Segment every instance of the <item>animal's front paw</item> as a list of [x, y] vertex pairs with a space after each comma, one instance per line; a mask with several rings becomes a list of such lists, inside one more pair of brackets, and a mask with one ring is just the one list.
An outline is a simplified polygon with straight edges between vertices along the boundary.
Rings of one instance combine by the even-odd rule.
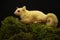
[[30, 21], [28, 20], [20, 20], [21, 22], [26, 23], [30, 23]]
[[23, 20], [19, 20], [22, 22], [23, 22]]
[[35, 23], [39, 23], [36, 21], [32, 22]]

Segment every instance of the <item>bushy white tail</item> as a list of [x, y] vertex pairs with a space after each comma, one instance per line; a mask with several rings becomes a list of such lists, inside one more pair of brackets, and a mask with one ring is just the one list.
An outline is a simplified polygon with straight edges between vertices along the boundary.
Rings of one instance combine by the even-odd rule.
[[48, 13], [46, 19], [47, 19], [47, 23], [45, 24], [53, 26], [57, 26], [58, 22], [57, 16], [56, 15], [52, 13]]

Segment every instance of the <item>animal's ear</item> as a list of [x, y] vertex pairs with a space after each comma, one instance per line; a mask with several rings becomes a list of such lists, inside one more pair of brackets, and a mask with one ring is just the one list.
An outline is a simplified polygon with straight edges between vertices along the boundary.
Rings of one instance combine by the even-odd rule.
[[23, 6], [23, 9], [26, 9], [26, 6]]
[[22, 11], [25, 11], [26, 10], [26, 6], [23, 6]]

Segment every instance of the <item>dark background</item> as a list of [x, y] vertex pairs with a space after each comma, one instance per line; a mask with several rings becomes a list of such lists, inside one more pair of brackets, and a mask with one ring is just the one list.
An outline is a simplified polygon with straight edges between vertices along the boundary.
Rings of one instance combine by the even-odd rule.
[[56, 14], [58, 18], [59, 22], [60, 22], [59, 16], [60, 18], [59, 14], [60, 16], [59, 12], [60, 14], [60, 1], [58, 0], [0, 0], [1, 5], [0, 6], [0, 12], [1, 10], [0, 15], [0, 23], [5, 17], [10, 16], [14, 16], [14, 14], [13, 14], [16, 9], [17, 5], [18, 7], [22, 7], [22, 6], [26, 5], [27, 9], [30, 10], [38, 10], [43, 11], [46, 15], [48, 12], [52, 12]]

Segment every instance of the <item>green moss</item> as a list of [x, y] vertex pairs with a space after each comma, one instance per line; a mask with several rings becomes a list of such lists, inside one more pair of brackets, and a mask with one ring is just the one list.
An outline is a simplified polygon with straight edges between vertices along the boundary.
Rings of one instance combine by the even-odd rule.
[[17, 20], [19, 19], [12, 16], [8, 16], [10, 17], [6, 17], [3, 21], [1, 21], [2, 26], [1, 24], [0, 33], [0, 40], [60, 40], [60, 28], [49, 26], [45, 25], [47, 24], [41, 23], [33, 23], [25, 24], [21, 22], [19, 21], [21, 20]]

